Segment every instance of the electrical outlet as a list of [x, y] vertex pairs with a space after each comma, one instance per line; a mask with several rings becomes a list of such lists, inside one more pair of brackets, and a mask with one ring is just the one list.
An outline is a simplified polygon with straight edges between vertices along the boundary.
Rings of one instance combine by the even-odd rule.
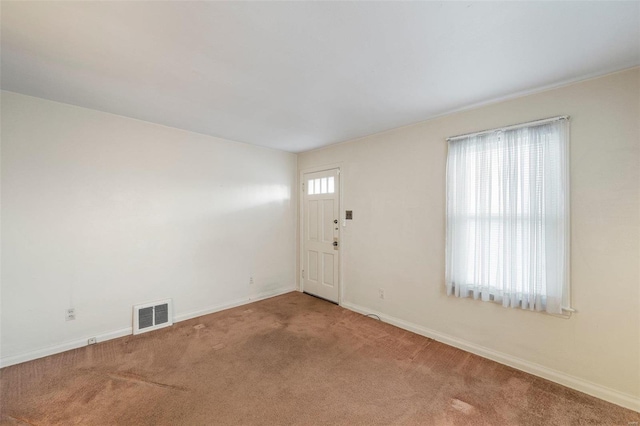
[[251, 275], [249, 282], [250, 285], [253, 285], [254, 283], [254, 279]]
[[380, 299], [384, 299], [385, 298], [385, 294], [384, 289], [380, 288], [379, 291], [379, 297]]
[[88, 345], [92, 345], [97, 343], [97, 338], [95, 337], [91, 337], [93, 338], [89, 338], [87, 343]]
[[66, 321], [76, 320], [76, 315], [75, 308], [69, 308], [65, 310], [65, 317]]

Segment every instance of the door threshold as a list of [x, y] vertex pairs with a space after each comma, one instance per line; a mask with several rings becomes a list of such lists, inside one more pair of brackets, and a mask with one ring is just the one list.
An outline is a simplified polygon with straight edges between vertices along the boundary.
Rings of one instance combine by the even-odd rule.
[[339, 304], [338, 303], [328, 299], [324, 298], [323, 297], [312, 294], [305, 291], [302, 292], [305, 294], [311, 296], [315, 298], [321, 299], [322, 300], [339, 306]]

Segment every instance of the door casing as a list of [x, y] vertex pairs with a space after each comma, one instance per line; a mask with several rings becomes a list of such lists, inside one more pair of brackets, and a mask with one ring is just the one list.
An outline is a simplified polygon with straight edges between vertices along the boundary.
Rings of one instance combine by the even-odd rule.
[[339, 261], [338, 270], [338, 305], [342, 305], [344, 292], [343, 265], [343, 251], [345, 247], [343, 240], [343, 229], [345, 225], [344, 213], [342, 209], [343, 204], [344, 172], [345, 168], [342, 162], [307, 168], [299, 171], [298, 187], [299, 201], [298, 224], [299, 222], [299, 237], [298, 242], [299, 246], [298, 257], [298, 290], [304, 292], [302, 274], [304, 263], [304, 220], [305, 204], [303, 188], [304, 178], [305, 174], [337, 169], [340, 177], [338, 187], [339, 191], [338, 198], [339, 224], [338, 238], [340, 246], [338, 252]]

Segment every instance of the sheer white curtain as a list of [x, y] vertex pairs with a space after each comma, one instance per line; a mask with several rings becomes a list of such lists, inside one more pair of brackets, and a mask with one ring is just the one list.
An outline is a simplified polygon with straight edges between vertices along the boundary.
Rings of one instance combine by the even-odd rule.
[[447, 293], [462, 297], [472, 296], [486, 301], [490, 300], [509, 306], [560, 314], [568, 304], [569, 264], [569, 172], [568, 149], [569, 135], [568, 120], [563, 119], [539, 125], [533, 125], [450, 140], [447, 167], [447, 216], [446, 279]]

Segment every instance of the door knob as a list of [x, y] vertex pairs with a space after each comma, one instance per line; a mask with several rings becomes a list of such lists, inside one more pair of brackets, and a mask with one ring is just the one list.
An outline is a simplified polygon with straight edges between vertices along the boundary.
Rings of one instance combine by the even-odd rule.
[[338, 246], [338, 242], [336, 241], [334, 241], [333, 244], [334, 247], [337, 247]]

